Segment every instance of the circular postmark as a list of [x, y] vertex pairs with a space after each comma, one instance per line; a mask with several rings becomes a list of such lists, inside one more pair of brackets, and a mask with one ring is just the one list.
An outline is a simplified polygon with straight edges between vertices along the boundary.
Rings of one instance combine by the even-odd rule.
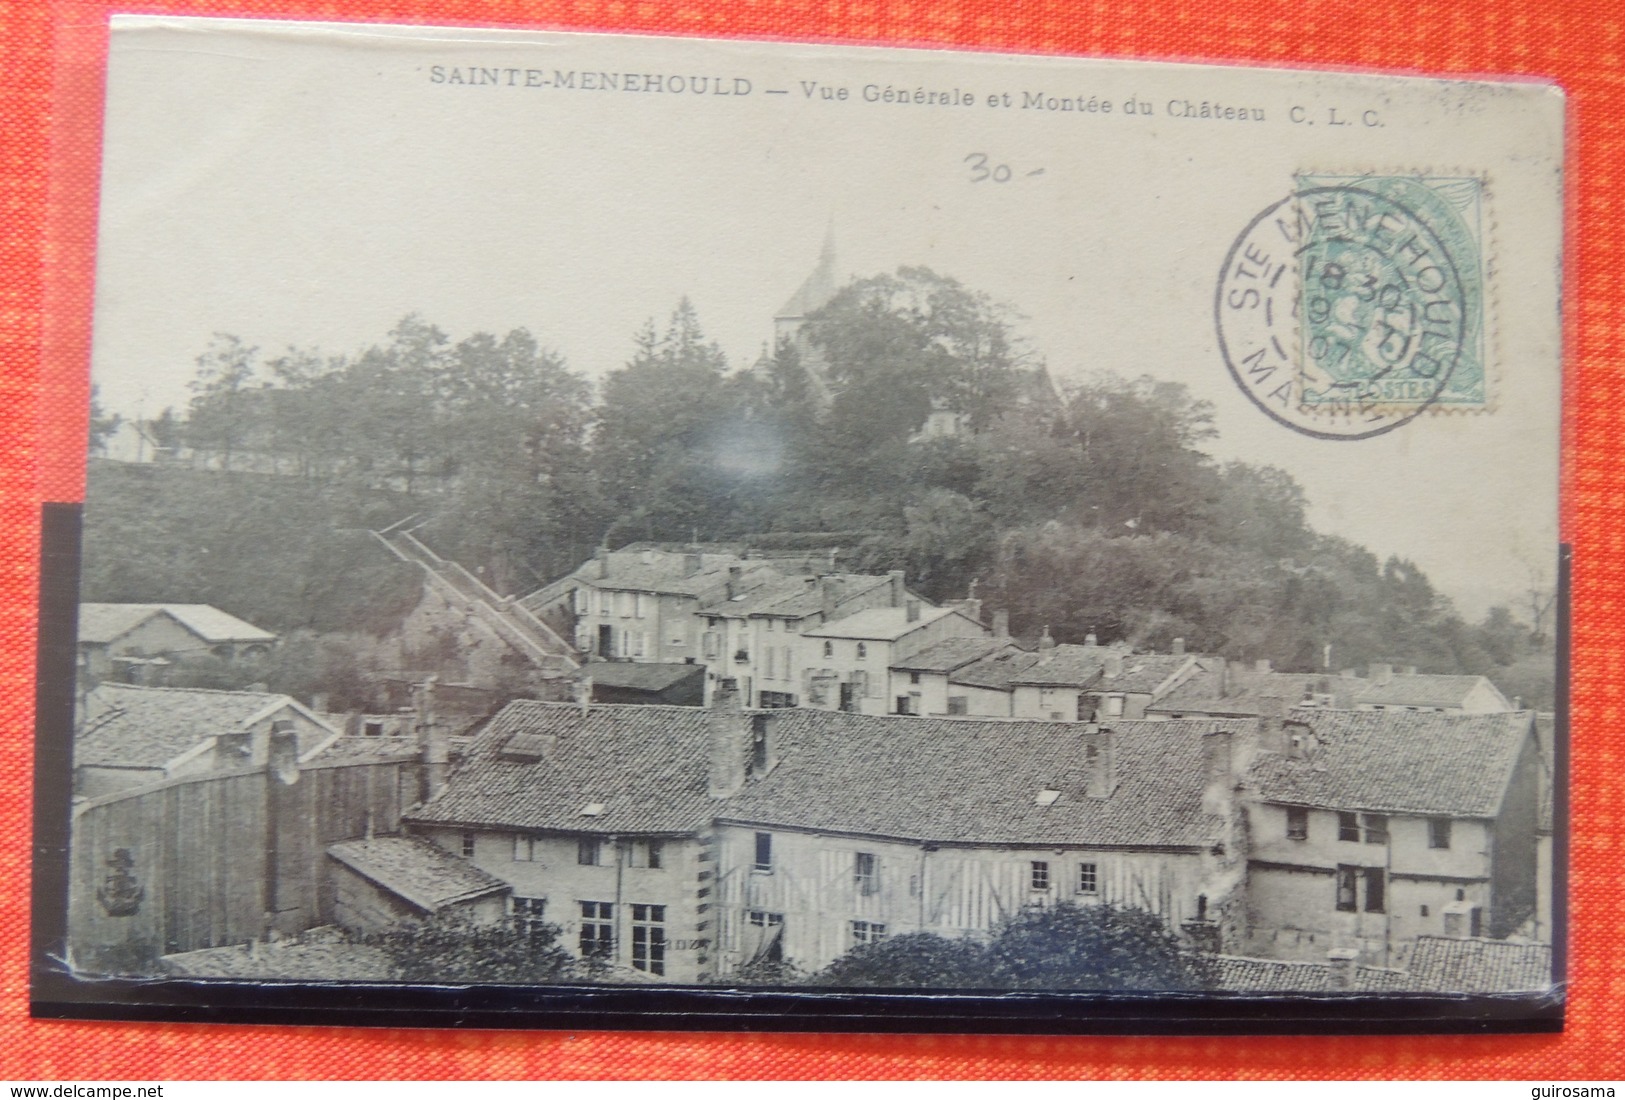
[[1400, 427], [1433, 405], [1448, 386], [1467, 339], [1468, 294], [1450, 248], [1421, 215], [1394, 198], [1360, 186], [1307, 187], [1260, 212], [1236, 240], [1225, 259], [1214, 301], [1220, 348], [1233, 379], [1259, 409], [1283, 425], [1315, 438], [1342, 440], [1365, 439]]

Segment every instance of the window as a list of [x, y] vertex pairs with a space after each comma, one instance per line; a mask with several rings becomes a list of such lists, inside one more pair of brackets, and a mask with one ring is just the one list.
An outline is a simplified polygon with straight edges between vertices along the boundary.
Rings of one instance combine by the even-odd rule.
[[663, 857], [663, 841], [656, 839], [633, 841], [628, 854], [628, 862], [631, 867], [654, 869], [661, 869]]
[[1077, 893], [1087, 895], [1094, 895], [1098, 893], [1098, 864], [1091, 862], [1079, 864], [1079, 871], [1077, 887]]
[[1339, 865], [1336, 872], [1336, 907], [1338, 911], [1353, 912], [1357, 909], [1356, 898], [1358, 868], [1345, 865]]
[[865, 944], [879, 943], [886, 938], [886, 924], [859, 920], [851, 921], [852, 940], [855, 947]]
[[384, 732], [384, 723], [380, 720], [366, 720], [363, 725], [363, 735], [370, 737], [382, 736]]
[[1125, 697], [1118, 695], [1112, 695], [1104, 698], [1104, 714], [1109, 717], [1121, 717], [1124, 712]]
[[833, 644], [830, 640], [823, 643], [822, 651], [823, 657], [827, 659], [833, 658]]
[[877, 893], [879, 889], [877, 859], [873, 853], [857, 852], [854, 859], [854, 882], [858, 893], [863, 896], [869, 896]]
[[664, 926], [665, 905], [632, 904], [632, 964], [635, 969], [658, 975], [665, 975], [666, 936]]
[[915, 671], [910, 673], [910, 685], [919, 685], [921, 682], [921, 672]]
[[947, 713], [951, 716], [963, 716], [968, 715], [968, 696], [949, 696], [947, 700]]
[[513, 838], [513, 860], [517, 862], [537, 862], [541, 860], [541, 845], [538, 838], [522, 834], [516, 834]]
[[858, 642], [856, 646], [856, 658], [862, 660], [867, 658], [867, 647], [865, 642]]
[[579, 942], [581, 956], [588, 958], [607, 958], [613, 956], [613, 906], [611, 902], [583, 901], [580, 903], [581, 921]]
[[769, 691], [760, 692], [760, 707], [764, 709], [781, 709], [794, 707], [794, 696], [789, 693]]
[[1385, 873], [1383, 868], [1377, 867], [1364, 868], [1365, 901], [1364, 908], [1366, 912], [1377, 913], [1385, 913]]
[[703, 655], [706, 659], [711, 660], [718, 658], [720, 651], [720, 636], [717, 632], [711, 631], [704, 633], [702, 641]]
[[462, 832], [460, 839], [460, 848], [462, 857], [466, 859], [472, 858], [475, 853], [475, 834], [472, 832]]
[[1357, 814], [1341, 812], [1338, 814], [1339, 828], [1338, 840], [1342, 841], [1357, 842], [1360, 838], [1360, 833]]
[[1048, 891], [1050, 887], [1049, 861], [1032, 861], [1030, 879], [1032, 891]]
[[770, 646], [764, 646], [765, 662], [764, 677], [770, 679], [777, 679], [776, 662], [776, 647]]
[[1288, 807], [1286, 811], [1286, 835], [1287, 839], [1302, 840], [1307, 839], [1309, 817], [1307, 808], [1301, 807]]
[[1385, 815], [1367, 814], [1362, 816], [1363, 840], [1365, 844], [1386, 844], [1389, 838], [1387, 826], [1388, 820]]
[[918, 716], [922, 712], [921, 695], [917, 692], [896, 696], [896, 714]]
[[583, 836], [578, 839], [578, 864], [585, 866], [596, 866], [602, 864], [603, 846], [602, 839], [594, 836]]
[[749, 936], [744, 950], [748, 961], [763, 961], [773, 963], [783, 963], [783, 914], [749, 909], [746, 914]]
[[634, 616], [639, 619], [646, 617], [646, 606], [645, 595], [642, 593], [636, 593], [633, 598], [634, 602]]
[[1336, 872], [1336, 910], [1346, 912], [1354, 912], [1362, 907], [1358, 904], [1360, 891], [1364, 893], [1364, 911], [1374, 913], [1385, 913], [1385, 872], [1383, 868], [1340, 865]]
[[753, 871], [757, 873], [771, 873], [773, 868], [772, 861], [772, 834], [763, 832], [754, 833], [754, 854]]
[[632, 636], [634, 645], [633, 656], [639, 657], [643, 657], [647, 655], [649, 633], [645, 631], [631, 632], [626, 632]]
[[545, 899], [515, 896], [512, 900], [513, 905], [512, 914], [516, 931], [525, 936], [531, 936], [540, 932], [544, 925]]
[[1451, 820], [1447, 818], [1433, 818], [1428, 821], [1429, 831], [1429, 847], [1433, 849], [1449, 849], [1451, 845]]

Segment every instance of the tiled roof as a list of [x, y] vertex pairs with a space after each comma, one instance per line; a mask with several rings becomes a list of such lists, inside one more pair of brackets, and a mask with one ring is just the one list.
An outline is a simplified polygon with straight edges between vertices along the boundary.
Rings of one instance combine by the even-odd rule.
[[590, 677], [595, 685], [651, 691], [662, 691], [690, 677], [705, 675], [705, 667], [697, 664], [594, 661], [582, 667], [582, 674]]
[[1256, 715], [1262, 712], [1265, 699], [1277, 699], [1286, 709], [1296, 706], [1309, 694], [1332, 694], [1332, 707], [1352, 708], [1355, 693], [1365, 682], [1347, 677], [1260, 670], [1232, 662], [1227, 669], [1216, 659], [1199, 657], [1197, 670], [1154, 703], [1151, 709], [1161, 713], [1194, 712], [1233, 715]]
[[765, 583], [742, 594], [743, 598], [714, 604], [700, 610], [702, 614], [737, 617], [750, 616], [801, 618], [822, 612], [824, 605], [822, 586], [826, 581], [835, 587], [834, 597], [837, 606], [890, 583], [890, 577], [860, 574], [834, 574], [823, 578], [809, 575], [791, 577]]
[[78, 639], [80, 643], [106, 644], [112, 642], [156, 614], [167, 614], [205, 641], [211, 643], [236, 642], [273, 642], [278, 637], [209, 605], [187, 604], [130, 604], [82, 603], [79, 610]]
[[1040, 660], [1040, 654], [1016, 649], [1010, 649], [1003, 652], [991, 654], [950, 674], [948, 681], [952, 684], [1003, 691], [1011, 690], [1013, 680], [1017, 679]]
[[1145, 654], [1141, 655], [1128, 655], [1123, 658], [1123, 670], [1117, 677], [1105, 676], [1095, 684], [1098, 690], [1142, 694], [1152, 694], [1166, 681], [1194, 662], [1194, 657], [1186, 655], [1169, 655]]
[[[1108, 799], [1086, 797], [1085, 726], [1077, 723], [866, 716], [839, 712], [789, 710], [773, 712], [778, 721], [767, 731], [778, 765], [737, 795], [714, 803], [717, 818], [818, 831], [857, 833], [943, 843], [1075, 844], [1113, 846], [1200, 846], [1216, 834], [1217, 820], [1201, 811], [1205, 777], [1202, 734], [1215, 729], [1241, 729], [1244, 724], [1215, 719], [1180, 722], [1127, 721], [1114, 724], [1117, 788]], [[1039, 805], [1036, 795], [1045, 789], [1062, 792], [1050, 805]]]
[[730, 568], [741, 568], [737, 583], [748, 586], [758, 585], [783, 575], [769, 566], [756, 562], [734, 561], [732, 565], [708, 563], [698, 571], [690, 574], [681, 558], [659, 557], [651, 562], [611, 560], [608, 576], [597, 577], [595, 563], [589, 562], [576, 572], [580, 584], [598, 589], [647, 592], [708, 598], [724, 587], [730, 578]]
[[[1302, 962], [1220, 955], [1209, 959], [1215, 989], [1219, 991], [1273, 993], [1339, 992], [1332, 965], [1322, 962]], [[1411, 986], [1407, 975], [1404, 971], [1356, 965], [1350, 992], [1399, 992]]]
[[1021, 685], [1084, 687], [1092, 685], [1101, 675], [1109, 657], [1126, 654], [1126, 646], [1094, 646], [1066, 644], [1039, 651], [1037, 663], [1011, 682]]
[[921, 606], [918, 619], [911, 621], [907, 618], [907, 609], [890, 607], [866, 609], [803, 632], [805, 637], [893, 641], [938, 620], [954, 614], [963, 614], [955, 609]]
[[[709, 732], [704, 708], [649, 705], [592, 705], [584, 717], [578, 705], [521, 700], [511, 703], [485, 726], [439, 796], [413, 810], [407, 818], [415, 822], [583, 832], [692, 833], [708, 826], [713, 806], [707, 795]], [[538, 746], [552, 739], [546, 750], [521, 756], [503, 750], [517, 734]], [[593, 802], [604, 805], [602, 814], [583, 816], [582, 809]]]
[[216, 947], [163, 956], [159, 962], [166, 972], [180, 977], [233, 978], [311, 982], [344, 981], [391, 981], [398, 973], [387, 955], [378, 948], [348, 942], [343, 933], [331, 928], [311, 930], [298, 941]]
[[327, 849], [329, 855], [364, 877], [426, 912], [434, 913], [450, 905], [509, 889], [507, 884], [481, 870], [469, 861], [456, 857], [428, 841], [407, 836], [384, 836], [330, 844]]
[[1011, 643], [990, 638], [949, 638], [934, 644], [911, 657], [894, 662], [891, 667], [907, 671], [950, 673], [989, 655], [997, 649], [1006, 648], [1015, 649]]
[[1275, 802], [1347, 810], [1486, 818], [1496, 816], [1531, 724], [1531, 712], [1466, 714], [1296, 709], [1288, 717], [1309, 725], [1321, 747], [1308, 759], [1291, 759], [1273, 751], [1256, 756], [1248, 777], [1262, 799]]
[[[149, 687], [105, 682], [87, 695], [80, 733], [75, 737], [74, 760], [76, 766], [160, 768], [212, 737], [242, 730], [253, 721], [285, 706], [316, 720], [289, 696], [266, 693]], [[314, 732], [300, 731], [300, 754], [313, 750], [336, 732], [328, 729]]]
[[1449, 992], [1515, 992], [1548, 990], [1552, 984], [1552, 958], [1550, 945], [1478, 938], [1457, 939], [1423, 934], [1418, 939], [1410, 956], [1409, 971], [1418, 988]]
[[417, 738], [409, 736], [379, 736], [345, 735], [336, 739], [309, 760], [310, 767], [330, 767], [357, 764], [369, 764], [414, 758], [420, 751]]
[[1394, 706], [1419, 706], [1450, 707], [1462, 705], [1469, 694], [1483, 684], [1499, 695], [1498, 691], [1484, 676], [1415, 674], [1393, 675], [1385, 681], [1366, 681], [1356, 696], [1356, 704], [1376, 704]]

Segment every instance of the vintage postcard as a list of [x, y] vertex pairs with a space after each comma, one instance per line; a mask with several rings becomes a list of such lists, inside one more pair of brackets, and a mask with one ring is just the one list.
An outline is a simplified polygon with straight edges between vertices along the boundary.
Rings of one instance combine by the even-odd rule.
[[74, 631], [73, 716], [41, 739], [72, 750], [40, 786], [65, 835], [43, 904], [60, 929], [36, 973], [36, 1010], [270, 1003], [313, 1012], [338, 982], [359, 1009], [482, 1004], [532, 1025], [608, 1005], [638, 1026], [718, 1026], [718, 1014], [773, 1004], [778, 1023], [1048, 1029], [1143, 1027], [1555, 1026], [1562, 1007], [1563, 607], [1558, 540], [1563, 96], [1544, 84], [549, 32], [116, 17], [108, 57], [88, 460]]

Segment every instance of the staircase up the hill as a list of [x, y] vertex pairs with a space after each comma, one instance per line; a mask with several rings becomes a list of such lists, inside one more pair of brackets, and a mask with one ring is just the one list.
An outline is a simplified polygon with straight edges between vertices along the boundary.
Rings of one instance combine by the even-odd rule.
[[467, 608], [540, 669], [559, 674], [572, 673], [581, 666], [573, 646], [527, 608], [515, 600], [500, 596], [458, 563], [440, 557], [411, 533], [417, 517], [409, 518], [372, 534], [398, 558], [422, 568], [432, 586], [453, 604]]

